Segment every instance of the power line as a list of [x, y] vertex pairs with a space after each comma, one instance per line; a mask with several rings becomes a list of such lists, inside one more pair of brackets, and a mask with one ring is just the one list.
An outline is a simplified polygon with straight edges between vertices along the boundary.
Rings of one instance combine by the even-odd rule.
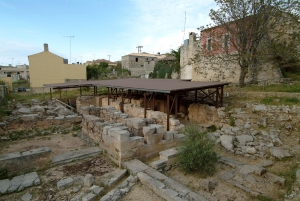
[[74, 36], [62, 36], [65, 37], [69, 37], [70, 39], [70, 64], [72, 64], [71, 59], [71, 38], [74, 38]]

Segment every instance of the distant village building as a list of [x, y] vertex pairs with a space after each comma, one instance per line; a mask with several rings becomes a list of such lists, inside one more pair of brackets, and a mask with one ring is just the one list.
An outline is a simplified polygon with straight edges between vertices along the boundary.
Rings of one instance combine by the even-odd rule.
[[83, 64], [85, 65], [89, 65], [96, 64], [97, 65], [101, 63], [102, 62], [108, 63], [109, 66], [114, 67], [117, 65], [117, 62], [113, 62], [105, 59], [96, 59], [98, 60], [88, 61]]
[[23, 65], [17, 65], [16, 67], [10, 66], [12, 65], [6, 66], [0, 66], [0, 78], [8, 77], [12, 77], [13, 81], [13, 82], [19, 80], [19, 79], [23, 79], [28, 80], [29, 78], [29, 66], [25, 64]]
[[79, 64], [68, 64], [68, 60], [64, 58], [50, 52], [48, 48], [48, 44], [44, 44], [44, 51], [36, 54], [30, 55], [28, 57], [30, 69], [30, 84], [31, 88], [38, 88], [43, 87], [44, 84], [59, 83], [63, 83], [71, 81], [75, 81], [86, 80], [86, 65]]
[[146, 77], [152, 72], [153, 72], [155, 65], [158, 61], [166, 57], [166, 55], [156, 54], [151, 54], [143, 52], [141, 53], [133, 53], [123, 56], [121, 61], [122, 63], [122, 67], [131, 71], [131, 76], [141, 76]]

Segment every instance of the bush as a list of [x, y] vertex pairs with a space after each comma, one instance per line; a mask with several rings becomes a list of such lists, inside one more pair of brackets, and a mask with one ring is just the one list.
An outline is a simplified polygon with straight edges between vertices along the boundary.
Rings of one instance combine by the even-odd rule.
[[182, 142], [179, 148], [179, 165], [182, 170], [186, 173], [196, 172], [207, 174], [211, 176], [215, 173], [216, 169], [216, 164], [218, 161], [219, 157], [214, 150], [214, 141], [210, 139], [206, 132], [200, 132], [198, 127], [195, 125], [187, 126], [185, 131], [186, 137]]

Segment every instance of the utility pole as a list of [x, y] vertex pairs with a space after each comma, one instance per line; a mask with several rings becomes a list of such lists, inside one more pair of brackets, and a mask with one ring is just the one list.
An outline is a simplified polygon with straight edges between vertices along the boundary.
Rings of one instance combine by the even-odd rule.
[[143, 46], [137, 46], [136, 48], [138, 49], [138, 53], [141, 53], [141, 48], [143, 48]]
[[13, 62], [14, 58], [8, 58], [12, 60], [12, 65], [13, 67]]
[[110, 60], [110, 56], [112, 55], [106, 55], [109, 57], [109, 62]]
[[71, 59], [71, 38], [74, 38], [74, 36], [63, 36], [65, 37], [69, 37], [70, 39], [70, 64], [72, 64]]

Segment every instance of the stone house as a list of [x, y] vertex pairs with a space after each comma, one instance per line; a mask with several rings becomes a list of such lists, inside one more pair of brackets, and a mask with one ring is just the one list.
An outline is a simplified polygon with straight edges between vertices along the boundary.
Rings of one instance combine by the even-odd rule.
[[[190, 32], [189, 37], [181, 47], [180, 63], [181, 69], [181, 79], [191, 79], [194, 81], [228, 81], [234, 83], [238, 83], [240, 73], [241, 69], [237, 60], [235, 62], [232, 56], [236, 53], [236, 49], [231, 45], [233, 40], [236, 40], [233, 34], [229, 33], [220, 26], [205, 29], [200, 33], [200, 37], [196, 37], [196, 33]], [[275, 64], [269, 61], [258, 60], [254, 69], [250, 65], [245, 81], [265, 82], [272, 83], [278, 83], [282, 77], [281, 69]], [[286, 27], [284, 24], [279, 27]], [[272, 35], [268, 36], [272, 38]]]
[[44, 44], [44, 51], [36, 54], [30, 55], [28, 57], [30, 69], [30, 85], [32, 89], [42, 88], [44, 84], [59, 83], [64, 83], [70, 80], [86, 80], [86, 65], [78, 64], [68, 64], [68, 60], [64, 58], [50, 52], [48, 48], [48, 44]]
[[131, 71], [131, 76], [142, 76], [146, 77], [152, 72], [153, 72], [155, 65], [156, 64], [158, 60], [165, 58], [165, 55], [156, 54], [151, 54], [143, 52], [144, 53], [133, 53], [123, 56], [121, 61], [122, 63], [122, 68], [125, 68]]

